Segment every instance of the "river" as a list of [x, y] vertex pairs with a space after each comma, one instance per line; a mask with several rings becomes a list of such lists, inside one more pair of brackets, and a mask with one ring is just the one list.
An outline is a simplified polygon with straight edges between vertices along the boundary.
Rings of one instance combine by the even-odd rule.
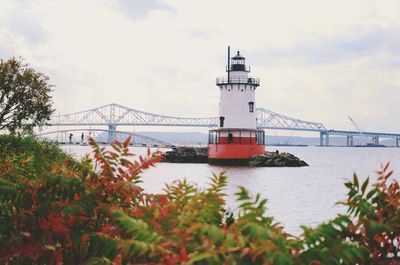
[[[332, 147], [313, 147], [266, 147], [270, 151], [290, 152], [308, 163], [310, 167], [294, 168], [256, 168], [211, 166], [207, 164], [179, 164], [161, 163], [142, 174], [142, 186], [146, 192], [155, 193], [161, 192], [166, 183], [185, 178], [189, 181], [197, 184], [201, 187], [205, 187], [209, 181], [209, 177], [214, 173], [225, 171], [228, 178], [228, 184], [226, 190], [228, 207], [233, 210], [237, 206], [234, 199], [239, 186], [244, 186], [253, 195], [260, 193], [262, 197], [268, 199], [267, 207], [268, 213], [284, 226], [287, 232], [297, 235], [301, 232], [300, 225], [314, 226], [335, 217], [339, 213], [344, 212], [343, 208], [335, 203], [346, 198], [346, 190], [344, 183], [346, 179], [351, 179], [354, 172], [363, 180], [368, 176], [375, 178], [381, 164], [391, 161], [391, 169], [395, 170], [394, 177], [400, 181], [400, 148], [380, 148], [370, 147], [366, 148]], [[63, 146], [63, 149], [79, 158], [91, 151], [89, 146]], [[132, 150], [135, 154], [142, 155], [146, 154], [146, 148], [138, 147], [133, 147]]]

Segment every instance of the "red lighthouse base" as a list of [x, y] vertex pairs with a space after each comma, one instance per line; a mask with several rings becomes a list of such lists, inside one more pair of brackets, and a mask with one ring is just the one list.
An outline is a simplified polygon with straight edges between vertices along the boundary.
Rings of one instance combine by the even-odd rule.
[[265, 138], [264, 131], [243, 129], [220, 129], [218, 130], [211, 130], [209, 134], [208, 155], [208, 160], [210, 164], [234, 164], [239, 165], [246, 164], [251, 156], [262, 154], [266, 151], [264, 146]]

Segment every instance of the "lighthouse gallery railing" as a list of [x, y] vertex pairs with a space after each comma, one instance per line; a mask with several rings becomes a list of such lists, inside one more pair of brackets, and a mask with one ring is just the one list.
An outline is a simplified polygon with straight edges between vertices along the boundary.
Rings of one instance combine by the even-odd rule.
[[259, 78], [247, 77], [248, 78], [238, 77], [240, 78], [230, 77], [229, 79], [225, 77], [221, 77], [216, 79], [216, 85], [236, 84], [246, 84], [258, 86], [260, 85], [260, 81]]

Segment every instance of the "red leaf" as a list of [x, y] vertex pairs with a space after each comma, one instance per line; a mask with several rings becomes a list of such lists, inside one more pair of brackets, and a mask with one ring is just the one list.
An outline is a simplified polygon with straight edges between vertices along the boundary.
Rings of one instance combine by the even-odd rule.
[[123, 145], [125, 148], [129, 148], [128, 147], [131, 141], [131, 136], [129, 136], [125, 141]]
[[119, 255], [117, 255], [113, 261], [113, 264], [117, 265], [121, 265], [122, 261], [122, 257], [119, 253]]
[[144, 215], [142, 211], [138, 209], [136, 209], [133, 213], [134, 216], [138, 217], [142, 217]]
[[388, 168], [390, 164], [390, 162], [388, 162], [383, 169], [383, 173], [384, 171], [385, 173]]
[[183, 245], [180, 250], [181, 254], [180, 252], [180, 261], [182, 262], [186, 262], [190, 260], [188, 256], [187, 255], [186, 249]]
[[387, 174], [386, 174], [385, 178], [386, 180], [392, 175], [394, 171], [391, 171]]
[[125, 171], [123, 169], [119, 168], [118, 169], [119, 174], [121, 174], [121, 175], [125, 173]]

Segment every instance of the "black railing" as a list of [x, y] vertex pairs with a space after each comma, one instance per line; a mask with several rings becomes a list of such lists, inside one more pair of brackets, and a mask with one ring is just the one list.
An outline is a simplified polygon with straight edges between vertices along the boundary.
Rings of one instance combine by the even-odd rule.
[[[261, 130], [252, 131], [254, 130], [247, 130], [233, 129], [231, 130], [209, 130], [209, 139], [208, 144], [244, 144], [246, 145], [251, 144], [265, 145], [265, 131]], [[234, 136], [233, 133], [240, 134]], [[246, 132], [246, 134], [242, 134], [242, 132]]]
[[216, 85], [236, 84], [247, 84], [257, 86], [259, 86], [260, 83], [259, 78], [247, 77], [249, 78], [239, 77], [234, 77], [228, 78], [224, 77], [222, 78], [217, 78], [216, 81]]

